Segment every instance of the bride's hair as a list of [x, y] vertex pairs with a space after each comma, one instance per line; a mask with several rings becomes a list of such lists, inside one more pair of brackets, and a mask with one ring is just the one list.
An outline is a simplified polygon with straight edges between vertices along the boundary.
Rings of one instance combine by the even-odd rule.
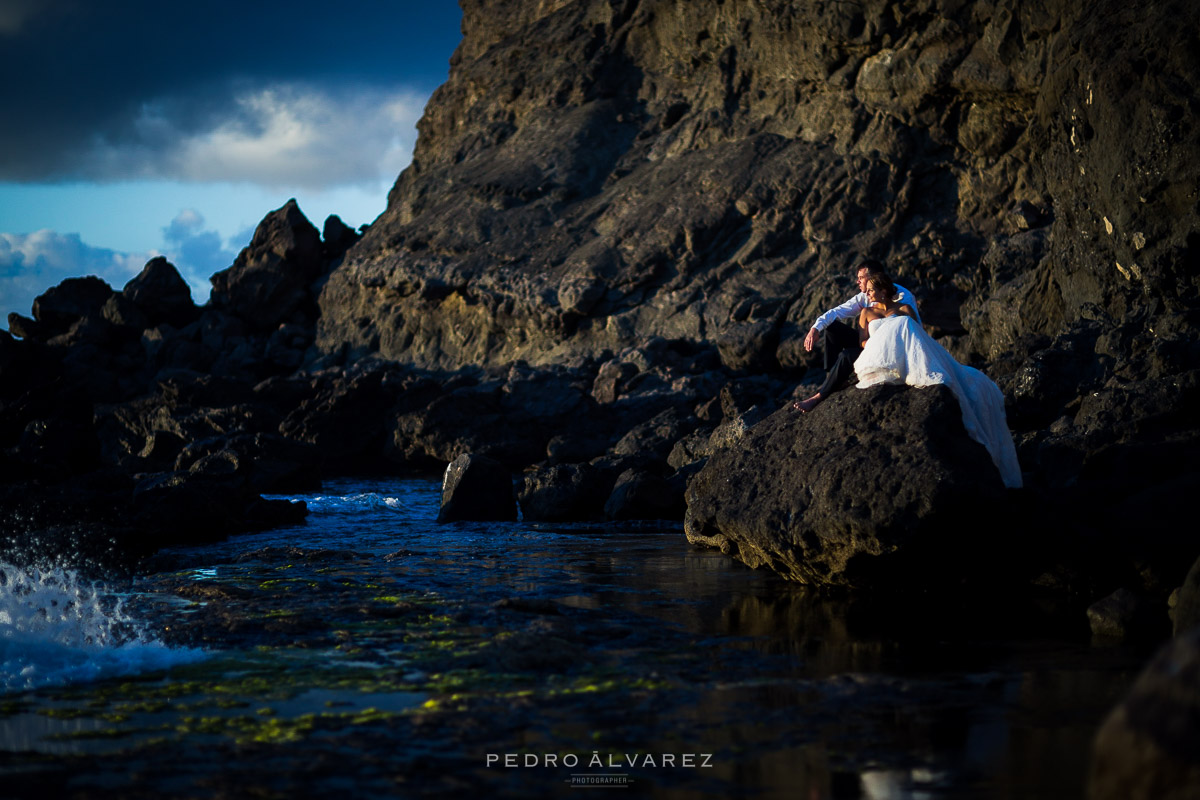
[[867, 280], [868, 283], [875, 286], [876, 290], [884, 297], [893, 302], [897, 297], [897, 291], [895, 285], [885, 273], [877, 270], [873, 270], [868, 273]]

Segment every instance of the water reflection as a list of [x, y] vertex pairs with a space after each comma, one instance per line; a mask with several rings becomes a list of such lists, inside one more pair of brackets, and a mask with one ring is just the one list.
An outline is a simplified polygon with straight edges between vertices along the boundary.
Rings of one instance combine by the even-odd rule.
[[[676, 526], [527, 525], [522, 523], [434, 524], [436, 484], [327, 486], [307, 525], [163, 556], [157, 614], [172, 625], [229, 649], [234, 673], [254, 648], [304, 650], [327, 672], [305, 676], [294, 693], [271, 702], [280, 721], [328, 707], [360, 712], [370, 706], [401, 715], [384, 726], [357, 731], [327, 730], [327, 740], [272, 750], [282, 764], [300, 768], [327, 750], [339, 753], [328, 784], [300, 785], [300, 795], [359, 789], [347, 775], [406, 776], [435, 796], [469, 792], [506, 798], [557, 793], [575, 797], [557, 773], [483, 770], [486, 752], [707, 752], [715, 755], [712, 770], [643, 770], [633, 775], [639, 797], [749, 796], [835, 800], [972, 797], [988, 800], [1058, 800], [1081, 797], [1083, 766], [1094, 725], [1132, 678], [1140, 657], [1094, 649], [1072, 628], [1073, 609], [998, 596], [951, 602], [921, 595], [839, 597], [819, 594], [688, 544]], [[58, 721], [33, 713], [10, 716], [7, 721], [43, 725], [30, 735], [44, 739]], [[349, 699], [336, 685], [351, 672], [369, 690]], [[241, 780], [251, 780], [253, 754], [235, 755]], [[262, 698], [237, 696], [243, 715], [255, 716]], [[120, 785], [122, 764], [94, 763]], [[181, 737], [169, 753], [188, 752], [198, 740]], [[207, 604], [183, 613], [177, 604], [182, 596]], [[436, 751], [439, 767], [410, 767]], [[369, 684], [397, 679], [414, 684], [413, 689]], [[447, 712], [416, 714], [429, 699]], [[300, 671], [289, 666], [272, 680]]]

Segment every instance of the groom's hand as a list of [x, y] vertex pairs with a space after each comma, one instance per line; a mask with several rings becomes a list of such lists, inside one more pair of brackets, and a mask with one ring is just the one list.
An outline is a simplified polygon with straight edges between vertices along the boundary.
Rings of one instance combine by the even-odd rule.
[[804, 346], [805, 350], [811, 352], [815, 345], [820, 332], [814, 327], [809, 331], [804, 340]]

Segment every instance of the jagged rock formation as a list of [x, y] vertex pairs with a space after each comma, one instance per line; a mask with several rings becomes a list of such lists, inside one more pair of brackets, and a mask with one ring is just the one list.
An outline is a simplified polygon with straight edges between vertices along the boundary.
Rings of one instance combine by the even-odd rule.
[[369, 354], [437, 368], [605, 357], [654, 335], [711, 348], [727, 369], [798, 377], [815, 362], [799, 343], [818, 311], [849, 295], [848, 268], [861, 255], [879, 258], [920, 297], [926, 322], [960, 358], [985, 366], [1006, 392], [1028, 482], [1075, 509], [1080, 527], [1134, 525], [1146, 507], [1170, 510], [1169, 493], [1196, 488], [1200, 475], [1184, 456], [1200, 439], [1182, 410], [1198, 399], [1195, 272], [1200, 213], [1197, 203], [1200, 137], [1192, 124], [1200, 59], [1188, 38], [1200, 12], [1186, 2], [1023, 5], [1009, 2], [816, 4], [585, 0], [535, 3], [464, 2], [464, 40], [422, 122], [413, 164], [395, 183], [387, 210], [331, 276], [322, 293], [316, 347], [353, 356]]
[[[1187, 2], [1020, 5], [1012, 2], [809, 4], [707, 0], [464, 0], [464, 35], [447, 80], [426, 108], [412, 165], [397, 179], [385, 212], [361, 238], [332, 220], [321, 237], [294, 207], [272, 212], [236, 265], [214, 277], [214, 301], [202, 312], [170, 301], [173, 289], [143, 276], [155, 302], [90, 284], [41, 300], [34, 319], [9, 321], [22, 342], [0, 342], [4, 358], [50, 402], [56, 381], [84, 391], [42, 413], [20, 391], [8, 391], [0, 421], [6, 475], [38, 462], [46, 480], [103, 462], [175, 472], [196, 463], [182, 455], [199, 441], [238, 442], [259, 459], [281, 440], [300, 449], [283, 459], [323, 473], [366, 466], [436, 468], [469, 451], [529, 472], [527, 497], [543, 496], [548, 516], [577, 501], [592, 514], [654, 513], [636, 498], [657, 494], [671, 509], [681, 484], [721, 447], [736, 447], [752, 423], [782, 404], [796, 383], [814, 382], [816, 357], [800, 344], [816, 313], [851, 294], [849, 269], [860, 256], [878, 257], [920, 298], [925, 322], [958, 357], [984, 367], [1004, 388], [1029, 492], [1071, 540], [1099, 528], [1127, 574], [1097, 589], [1170, 590], [1195, 557], [1174, 498], [1200, 485], [1190, 454], [1200, 438], [1186, 411], [1200, 393], [1195, 323], [1200, 134], [1192, 125], [1200, 60], [1189, 38], [1200, 11]], [[1142, 528], [1146, 507], [1160, 511], [1160, 524], [1134, 538], [1115, 533]], [[576, 476], [601, 475], [602, 488], [579, 496]]]
[[794, 342], [818, 311], [845, 292], [844, 273], [857, 256], [877, 256], [920, 292], [928, 320], [948, 334], [969, 334], [961, 351], [995, 359], [1024, 339], [1057, 335], [1084, 313], [1125, 319], [1134, 306], [1151, 313], [1177, 313], [1185, 295], [1176, 284], [1193, 238], [1194, 137], [1186, 124], [1195, 60], [1169, 45], [1196, 13], [1184, 5], [1107, 3], [1094, 11], [1004, 3], [824, 4], [580, 0], [561, 3], [465, 2], [465, 39], [423, 120], [414, 162], [393, 188], [388, 209], [332, 277], [323, 295], [319, 344], [444, 368], [525, 359], [535, 363], [626, 346], [649, 334], [727, 344], [750, 339], [758, 365], [802, 364]]
[[[214, 301], [202, 309], [193, 305], [187, 285], [166, 258], [155, 258], [119, 292], [96, 277], [68, 279], [35, 299], [32, 318], [9, 315], [10, 334], [0, 333], [0, 495], [1, 550], [20, 550], [28, 557], [74, 553], [101, 559], [111, 547], [119, 557], [141, 554], [166, 544], [221, 538], [229, 533], [292, 521], [302, 517], [303, 508], [263, 500], [260, 494], [316, 485], [323, 467], [338, 455], [313, 443], [313, 424], [283, 425], [284, 415], [296, 414], [297, 399], [283, 378], [300, 365], [312, 340], [316, 297], [313, 287], [349, 246], [344, 225], [334, 218], [327, 222], [325, 244], [293, 200], [265, 218], [233, 267], [214, 276]], [[356, 441], [347, 436], [338, 442], [344, 451]], [[28, 552], [40, 541], [50, 553]]]

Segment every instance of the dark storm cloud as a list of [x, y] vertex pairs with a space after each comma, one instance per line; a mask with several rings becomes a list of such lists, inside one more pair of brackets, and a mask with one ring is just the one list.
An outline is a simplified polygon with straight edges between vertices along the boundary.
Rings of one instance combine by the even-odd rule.
[[[139, 176], [227, 181], [246, 158], [256, 163], [265, 148], [254, 149], [252, 143], [288, 133], [294, 156], [290, 166], [274, 166], [290, 175], [306, 159], [329, 159], [339, 147], [356, 143], [337, 134], [338, 118], [352, 113], [365, 116], [355, 127], [366, 132], [369, 147], [382, 146], [388, 124], [410, 124], [424, 97], [446, 78], [449, 56], [459, 40], [460, 13], [454, 0], [419, 2], [233, 2], [222, 0], [197, 5], [141, 0], [105, 4], [94, 0], [0, 0], [0, 111], [7, 121], [0, 128], [0, 180], [37, 181], [74, 178], [108, 180]], [[331, 177], [316, 173], [299, 177], [313, 184], [326, 184]]]

